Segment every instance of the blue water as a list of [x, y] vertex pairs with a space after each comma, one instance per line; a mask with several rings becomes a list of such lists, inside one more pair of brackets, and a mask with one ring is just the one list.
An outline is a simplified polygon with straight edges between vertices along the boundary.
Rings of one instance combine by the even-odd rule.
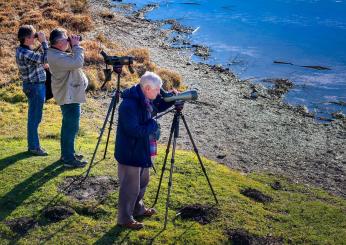
[[[188, 37], [193, 43], [205, 45], [211, 48], [211, 57], [207, 60], [202, 60], [197, 57], [192, 57], [196, 61], [200, 61], [211, 64], [221, 64], [228, 67], [242, 79], [250, 79], [255, 82], [260, 81], [265, 78], [287, 78], [293, 81], [296, 86], [284, 97], [289, 104], [303, 104], [319, 115], [325, 116], [335, 111], [346, 113], [346, 108], [328, 102], [335, 101], [346, 101], [346, 0], [249, 0], [245, 1], [237, 0], [223, 1], [219, 0], [209, 1], [204, 0], [140, 1], [129, 1], [123, 3], [135, 3], [135, 10], [149, 3], [158, 3], [159, 7], [147, 14], [146, 18], [154, 20], [176, 19], [182, 24], [198, 30]], [[301, 65], [322, 66], [330, 68], [332, 70], [316, 70], [300, 67]], [[274, 60], [289, 62], [295, 65], [273, 64]]]

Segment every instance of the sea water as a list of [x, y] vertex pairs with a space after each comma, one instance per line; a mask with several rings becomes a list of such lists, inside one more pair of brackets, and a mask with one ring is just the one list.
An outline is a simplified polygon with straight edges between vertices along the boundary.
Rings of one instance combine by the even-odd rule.
[[[138, 10], [147, 4], [156, 4], [160, 6], [144, 15], [148, 19], [155, 20], [176, 19], [182, 24], [196, 30], [188, 36], [192, 43], [208, 46], [211, 50], [209, 59], [203, 59], [194, 55], [193, 60], [210, 64], [221, 64], [225, 67], [228, 67], [242, 79], [250, 79], [256, 83], [268, 78], [285, 78], [291, 80], [296, 86], [285, 95], [285, 101], [294, 105], [306, 105], [310, 111], [320, 116], [328, 116], [333, 112], [340, 111], [346, 113], [346, 105], [339, 105], [346, 102], [346, 0], [261, 0], [230, 0], [226, 1], [216, 0], [212, 1], [198, 0], [147, 1], [143, 0], [135, 1], [127, 0], [122, 3], [132, 3]], [[302, 66], [311, 66], [329, 69], [319, 70]]]

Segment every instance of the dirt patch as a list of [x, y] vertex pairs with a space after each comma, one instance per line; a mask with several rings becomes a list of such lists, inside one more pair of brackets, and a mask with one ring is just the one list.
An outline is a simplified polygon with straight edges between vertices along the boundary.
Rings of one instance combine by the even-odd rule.
[[53, 206], [45, 209], [42, 213], [43, 217], [47, 218], [49, 221], [53, 222], [57, 222], [65, 219], [74, 214], [75, 212], [72, 208], [65, 206]]
[[279, 245], [284, 244], [283, 240], [282, 238], [268, 237], [270, 236], [264, 237], [260, 237], [249, 233], [243, 230], [230, 230], [226, 232], [229, 238], [229, 241], [231, 241], [233, 245], [260, 245]]
[[212, 206], [207, 206], [199, 204], [195, 204], [193, 205], [185, 206], [179, 210], [180, 216], [183, 219], [188, 219], [196, 221], [201, 224], [203, 225], [208, 224], [219, 214], [219, 210], [216, 208]]
[[36, 220], [34, 218], [30, 217], [20, 217], [6, 222], [6, 225], [8, 225], [12, 231], [18, 234], [22, 235], [26, 234], [29, 230], [35, 228], [38, 224]]
[[108, 176], [90, 176], [84, 180], [80, 176], [76, 177], [69, 177], [65, 178], [64, 182], [59, 185], [58, 190], [66, 195], [67, 195], [81, 201], [90, 200], [99, 200], [97, 201], [104, 200], [108, 195], [108, 194], [115, 190], [119, 185], [116, 179], [112, 177]]
[[250, 188], [246, 188], [246, 189], [240, 191], [240, 193], [252, 199], [257, 202], [266, 203], [268, 203], [272, 201], [272, 197], [268, 196], [264, 194], [258, 190]]

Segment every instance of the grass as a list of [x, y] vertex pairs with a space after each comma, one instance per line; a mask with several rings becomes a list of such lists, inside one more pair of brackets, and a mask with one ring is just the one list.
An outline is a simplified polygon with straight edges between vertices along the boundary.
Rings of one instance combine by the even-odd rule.
[[[210, 224], [202, 225], [196, 222], [178, 218], [172, 221], [177, 210], [185, 205], [197, 203], [206, 204], [213, 204], [213, 199], [196, 157], [192, 152], [178, 150], [176, 156], [176, 166], [174, 172], [171, 204], [169, 208], [169, 220], [167, 230], [161, 233], [164, 217], [168, 172], [165, 172], [161, 194], [157, 205], [158, 215], [144, 221], [146, 228], [137, 232], [131, 232], [117, 227], [115, 223], [117, 211], [117, 191], [113, 192], [102, 202], [93, 201], [79, 202], [58, 192], [57, 187], [66, 177], [82, 175], [85, 169], [65, 170], [58, 161], [60, 154], [59, 142], [60, 138], [61, 114], [59, 107], [52, 100], [45, 105], [43, 120], [40, 127], [40, 137], [42, 144], [51, 154], [46, 157], [34, 157], [26, 154], [26, 125], [27, 103], [18, 81], [18, 72], [14, 61], [13, 52], [16, 43], [16, 33], [20, 24], [30, 23], [47, 33], [57, 25], [67, 27], [70, 32], [81, 32], [90, 30], [93, 26], [86, 0], [64, 1], [0, 1], [0, 100], [0, 244], [36, 244], [40, 243], [55, 244], [109, 244], [116, 243], [143, 244], [152, 242], [156, 244], [203, 244], [230, 243], [227, 231], [241, 229], [261, 237], [271, 236], [283, 239], [285, 243], [302, 244], [343, 244], [346, 239], [346, 201], [321, 190], [293, 183], [283, 177], [260, 173], [244, 174], [204, 158], [203, 161], [220, 203], [217, 207], [220, 213]], [[132, 75], [125, 67], [122, 76], [123, 88], [138, 82], [139, 77], [147, 70], [158, 72], [164, 81], [166, 88], [176, 87], [184, 89], [181, 77], [178, 73], [157, 66], [150, 61], [149, 50], [140, 48], [128, 50], [109, 40], [103, 33], [98, 33], [94, 39], [85, 41], [83, 45], [86, 51], [86, 72], [91, 81], [91, 90], [98, 90], [104, 78], [101, 69], [103, 62], [96, 49], [101, 47], [111, 55], [131, 55], [136, 57], [134, 65], [136, 72]], [[96, 143], [99, 130], [106, 112], [100, 112], [100, 103], [89, 97], [87, 104], [83, 106], [81, 128], [77, 142], [77, 149], [85, 154], [90, 159]], [[38, 216], [43, 208], [55, 204], [71, 206], [77, 212], [70, 217], [57, 223], [44, 223], [21, 236], [16, 234], [6, 225], [6, 221], [25, 216]], [[97, 163], [90, 174], [94, 176], [108, 175], [117, 177], [117, 170], [112, 151], [114, 147], [109, 147], [108, 158]], [[266, 204], [258, 203], [239, 193], [247, 187], [255, 188], [272, 197], [274, 201]], [[145, 203], [152, 203], [155, 197], [159, 176], [151, 173], [151, 181], [145, 197]], [[156, 168], [160, 171], [164, 155], [164, 146], [160, 146]], [[284, 186], [284, 190], [275, 191], [269, 185], [277, 180]], [[90, 209], [98, 210], [93, 214], [80, 211]], [[111, 18], [108, 12], [102, 12], [104, 18]], [[99, 148], [101, 153], [104, 148], [104, 141]], [[110, 141], [114, 145], [114, 132]], [[115, 85], [107, 84], [108, 89]]]
[[[300, 244], [343, 244], [346, 239], [346, 200], [329, 194], [322, 190], [295, 184], [284, 178], [263, 173], [244, 174], [230, 169], [225, 166], [203, 158], [206, 170], [219, 200], [219, 215], [208, 224], [202, 225], [196, 222], [178, 218], [172, 221], [177, 210], [186, 205], [198, 203], [205, 204], [213, 204], [214, 200], [194, 153], [180, 150], [176, 154], [176, 166], [174, 170], [171, 204], [169, 208], [169, 221], [166, 231], [160, 233], [163, 226], [168, 178], [168, 169], [165, 173], [157, 207], [158, 216], [143, 220], [146, 226], [143, 230], [135, 232], [122, 229], [116, 226], [117, 203], [118, 195], [117, 191], [113, 192], [101, 203], [95, 201], [79, 202], [58, 192], [57, 187], [67, 176], [81, 175], [86, 169], [65, 170], [57, 160], [60, 156], [59, 143], [59, 133], [61, 122], [61, 114], [58, 106], [52, 103], [45, 105], [44, 116], [40, 128], [41, 143], [51, 154], [46, 157], [33, 157], [25, 153], [26, 148], [25, 131], [27, 104], [21, 102], [14, 104], [0, 101], [0, 208], [0, 244], [7, 244], [15, 242], [19, 244], [35, 244], [39, 243], [56, 244], [97, 244], [128, 243], [143, 244], [152, 242], [156, 244], [203, 244], [230, 243], [226, 231], [241, 229], [251, 234], [263, 237], [269, 236], [281, 238], [287, 243]], [[76, 210], [75, 214], [62, 221], [38, 226], [22, 236], [16, 234], [6, 225], [6, 221], [25, 216], [37, 216], [44, 207], [55, 204], [67, 205]], [[98, 133], [96, 129], [102, 122], [101, 118], [93, 118], [82, 116], [80, 135], [76, 147], [90, 159], [96, 143]], [[90, 175], [95, 176], [105, 175], [117, 177], [116, 162], [112, 156], [114, 152], [109, 152], [107, 159], [97, 162]], [[164, 155], [164, 146], [160, 146], [156, 167], [158, 174], [151, 173], [151, 180], [144, 201], [149, 204], [153, 203], [155, 196]], [[255, 188], [274, 199], [271, 203], [264, 204], [256, 202], [240, 194], [240, 190], [248, 187]], [[279, 180], [285, 190], [274, 191], [269, 185]], [[97, 210], [97, 214], [88, 214], [80, 211], [92, 207]], [[91, 98], [84, 108], [87, 112], [94, 102]], [[105, 143], [101, 143], [98, 159], [100, 159]], [[110, 142], [114, 144], [113, 136]]]

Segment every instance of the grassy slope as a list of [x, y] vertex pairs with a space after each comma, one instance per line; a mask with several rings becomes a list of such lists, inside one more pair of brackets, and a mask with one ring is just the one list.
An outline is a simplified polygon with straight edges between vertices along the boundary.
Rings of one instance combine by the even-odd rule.
[[[50, 104], [45, 106], [44, 117], [40, 131], [43, 146], [49, 151], [50, 155], [46, 157], [30, 157], [25, 152], [26, 148], [25, 131], [27, 105], [23, 103], [11, 104], [0, 100], [0, 245], [15, 241], [21, 244], [36, 244], [44, 241], [50, 244], [103, 244], [118, 243], [122, 241], [133, 243], [148, 243], [159, 233], [163, 225], [168, 175], [168, 170], [165, 176], [161, 195], [157, 206], [159, 213], [156, 217], [144, 220], [146, 228], [137, 232], [132, 232], [118, 228], [115, 223], [117, 198], [117, 192], [111, 193], [103, 203], [92, 202], [80, 203], [57, 192], [57, 185], [67, 176], [80, 175], [86, 169], [72, 170], [65, 170], [57, 160], [60, 156], [59, 145], [60, 113], [58, 105]], [[203, 158], [209, 176], [220, 202], [220, 214], [212, 223], [205, 225], [192, 221], [175, 220], [174, 225], [170, 220], [166, 231], [155, 238], [154, 243], [160, 244], [175, 243], [198, 244], [227, 243], [228, 239], [225, 230], [242, 228], [253, 234], [265, 236], [283, 237], [286, 242], [314, 244], [342, 244], [346, 239], [346, 200], [332, 196], [320, 190], [298, 185], [279, 177], [257, 173], [245, 175]], [[172, 201], [168, 217], [173, 218], [177, 209], [185, 205], [194, 203], [213, 204], [213, 199], [194, 153], [178, 150], [176, 160], [176, 167], [173, 179]], [[86, 207], [95, 207], [99, 214], [91, 215], [82, 215], [76, 214], [63, 221], [34, 228], [24, 236], [16, 236], [4, 222], [19, 217], [37, 215], [47, 204], [66, 204], [78, 211]], [[90, 158], [96, 143], [97, 133], [93, 125], [101, 126], [102, 120], [81, 118], [81, 136], [78, 140], [77, 147]], [[116, 176], [116, 163], [112, 156], [113, 140], [106, 160], [100, 162], [93, 168], [92, 175], [107, 175]], [[255, 188], [272, 197], [274, 202], [267, 204], [256, 203], [238, 192], [245, 187]], [[153, 203], [159, 176], [153, 174], [145, 199], [146, 203]], [[275, 191], [269, 185], [279, 179], [286, 191]], [[157, 166], [160, 172], [164, 154], [164, 147], [161, 147]], [[90, 109], [94, 102], [89, 102], [85, 109]]]

